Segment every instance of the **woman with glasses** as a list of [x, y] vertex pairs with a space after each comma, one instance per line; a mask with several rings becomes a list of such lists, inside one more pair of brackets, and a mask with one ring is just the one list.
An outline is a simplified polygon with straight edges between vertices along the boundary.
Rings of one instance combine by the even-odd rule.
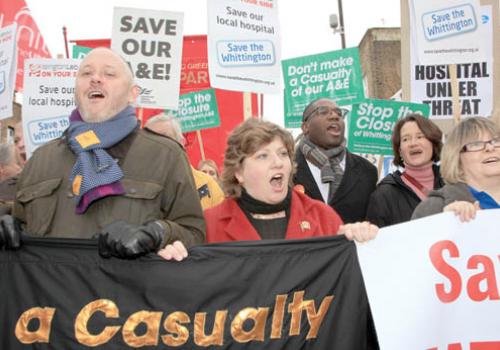
[[442, 146], [442, 133], [436, 124], [418, 114], [411, 114], [398, 120], [394, 128], [392, 136], [392, 145], [394, 156], [393, 164], [404, 169], [404, 171], [398, 170], [382, 179], [371, 196], [367, 212], [367, 219], [377, 226], [382, 227], [409, 221], [414, 210], [421, 201], [426, 199], [431, 190], [441, 188], [444, 184], [439, 172], [439, 168], [436, 164], [439, 159]]
[[482, 209], [500, 208], [500, 128], [493, 122], [486, 118], [474, 117], [462, 121], [450, 134], [443, 148], [441, 156], [441, 173], [446, 183], [443, 188], [430, 194], [427, 200], [423, 201], [414, 211], [412, 219], [426, 216], [446, 211], [452, 211], [463, 221], [468, 221], [474, 218], [477, 210]]

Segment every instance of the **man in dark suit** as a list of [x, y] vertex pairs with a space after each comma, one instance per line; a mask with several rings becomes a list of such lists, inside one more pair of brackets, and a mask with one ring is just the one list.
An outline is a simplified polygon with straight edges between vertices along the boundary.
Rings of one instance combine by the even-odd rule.
[[365, 220], [367, 207], [370, 195], [375, 188], [377, 181], [377, 170], [369, 161], [348, 151], [345, 146], [345, 125], [342, 112], [332, 100], [323, 97], [312, 102], [304, 109], [302, 126], [303, 138], [297, 146], [296, 155], [297, 170], [293, 183], [303, 185], [306, 194], [315, 199], [321, 200], [335, 209], [345, 223], [350, 223]]

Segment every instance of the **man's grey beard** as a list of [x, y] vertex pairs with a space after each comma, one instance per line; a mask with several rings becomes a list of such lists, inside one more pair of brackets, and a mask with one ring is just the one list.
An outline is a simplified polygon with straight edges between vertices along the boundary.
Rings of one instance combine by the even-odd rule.
[[80, 110], [79, 111], [81, 116], [83, 120], [84, 121], [88, 123], [99, 123], [104, 122], [112, 118], [114, 116], [91, 116], [84, 112]]

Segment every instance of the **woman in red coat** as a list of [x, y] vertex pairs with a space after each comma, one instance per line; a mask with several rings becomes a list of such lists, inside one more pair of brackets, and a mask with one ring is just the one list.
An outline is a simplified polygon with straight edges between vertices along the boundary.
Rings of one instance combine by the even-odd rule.
[[222, 184], [227, 197], [220, 205], [205, 211], [207, 242], [216, 242], [243, 240], [278, 239], [292, 239], [340, 234], [345, 234], [347, 238], [362, 241], [373, 239], [379, 228], [366, 222], [343, 225], [342, 220], [332, 208], [320, 201], [314, 200], [297, 190], [290, 187], [293, 170], [294, 148], [293, 138], [288, 131], [272, 123], [253, 119], [249, 119], [237, 127], [228, 138], [222, 175]]

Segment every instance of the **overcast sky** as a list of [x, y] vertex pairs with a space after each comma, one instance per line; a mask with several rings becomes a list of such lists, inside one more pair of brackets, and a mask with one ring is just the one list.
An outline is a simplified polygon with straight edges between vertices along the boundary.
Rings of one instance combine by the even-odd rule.
[[[53, 56], [64, 53], [62, 27], [67, 26], [68, 39], [109, 38], [111, 34], [113, 7], [119, 6], [185, 12], [184, 34], [206, 34], [206, 0], [91, 0], [79, 1], [57, 0], [26, 0]], [[288, 58], [338, 49], [341, 47], [339, 34], [334, 35], [329, 26], [329, 14], [338, 13], [336, 0], [312, 0], [302, 1], [282, 0], [278, 3], [281, 27], [282, 47], [282, 58]], [[347, 46], [357, 46], [368, 27], [400, 27], [400, 0], [343, 0], [343, 8], [346, 33]]]
[[[59, 0], [26, 0], [39, 27], [52, 56], [64, 53], [64, 45], [62, 27], [67, 26], [68, 40], [81, 39], [110, 38], [111, 34], [113, 7], [131, 7], [157, 10], [178, 11], [184, 13], [184, 35], [207, 34], [206, 0], [89, 0], [81, 1]], [[282, 47], [282, 59], [341, 49], [340, 34], [334, 34], [329, 25], [329, 14], [338, 13], [337, 0], [312, 0], [302, 1], [282, 0], [278, 2]], [[343, 0], [343, 9], [347, 47], [357, 46], [368, 28], [377, 27], [400, 27], [400, 0]], [[280, 95], [265, 95], [265, 116], [269, 119], [279, 121], [283, 112], [282, 102], [284, 98]]]

